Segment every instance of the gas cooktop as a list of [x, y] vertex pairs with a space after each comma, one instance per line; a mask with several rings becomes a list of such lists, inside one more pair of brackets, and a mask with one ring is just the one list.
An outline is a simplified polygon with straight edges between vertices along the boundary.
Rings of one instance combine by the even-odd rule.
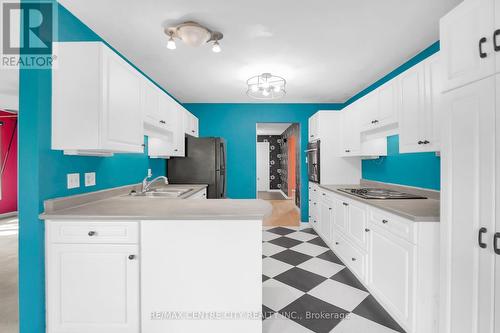
[[366, 199], [428, 199], [425, 197], [416, 195], [392, 190], [377, 188], [342, 188], [337, 190], [353, 195]]

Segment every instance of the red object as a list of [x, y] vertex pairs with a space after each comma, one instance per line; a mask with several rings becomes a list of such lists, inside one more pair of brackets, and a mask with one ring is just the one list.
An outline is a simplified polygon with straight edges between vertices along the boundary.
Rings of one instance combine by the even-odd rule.
[[[1, 181], [0, 214], [17, 211], [17, 199], [18, 191], [17, 186], [18, 168], [17, 164], [18, 152], [17, 117], [11, 118], [0, 118], [0, 120], [4, 124], [0, 128], [0, 167], [4, 162], [12, 135], [14, 133], [10, 150]], [[12, 116], [12, 113], [5, 112], [0, 110], [0, 116]]]

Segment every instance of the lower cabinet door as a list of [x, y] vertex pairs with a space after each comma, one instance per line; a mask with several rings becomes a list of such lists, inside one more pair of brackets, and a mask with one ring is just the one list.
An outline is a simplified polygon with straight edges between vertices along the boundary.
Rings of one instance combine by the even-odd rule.
[[405, 327], [408, 331], [413, 331], [413, 294], [415, 279], [414, 259], [415, 253], [415, 245], [408, 242], [383, 230], [370, 223], [368, 235], [368, 285], [372, 293], [376, 296], [391, 313], [396, 315], [399, 320]]
[[50, 244], [47, 249], [46, 270], [47, 288], [46, 292], [47, 306], [47, 333], [139, 333], [139, 276], [138, 245], [66, 244]]
[[332, 219], [331, 217], [332, 213], [332, 209], [329, 204], [325, 203], [326, 202], [321, 202], [320, 205], [320, 231], [323, 237], [328, 243], [331, 242], [332, 234], [331, 236], [331, 232], [332, 224], [331, 226]]
[[366, 214], [366, 210], [365, 205], [358, 205], [351, 202], [349, 208], [349, 224], [348, 226], [349, 230], [348, 234], [356, 243], [359, 246], [366, 251], [366, 221], [367, 219]]
[[344, 232], [347, 232], [347, 211], [348, 207], [346, 203], [334, 197], [333, 202], [333, 218], [335, 226]]

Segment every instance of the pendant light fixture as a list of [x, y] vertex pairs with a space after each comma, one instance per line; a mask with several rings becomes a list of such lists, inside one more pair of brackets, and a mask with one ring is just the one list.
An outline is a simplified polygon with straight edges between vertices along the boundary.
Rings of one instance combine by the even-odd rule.
[[252, 77], [247, 80], [247, 95], [255, 99], [268, 100], [282, 98], [286, 93], [286, 80], [282, 77], [273, 75], [270, 73], [265, 73]]
[[188, 21], [175, 26], [166, 28], [164, 31], [168, 37], [167, 46], [168, 49], [172, 50], [176, 49], [176, 44], [175, 39], [179, 39], [186, 44], [192, 47], [198, 47], [208, 43], [212, 43], [212, 50], [215, 54], [221, 52], [221, 48], [219, 41], [223, 38], [223, 34], [220, 32], [211, 30], [194, 21]]

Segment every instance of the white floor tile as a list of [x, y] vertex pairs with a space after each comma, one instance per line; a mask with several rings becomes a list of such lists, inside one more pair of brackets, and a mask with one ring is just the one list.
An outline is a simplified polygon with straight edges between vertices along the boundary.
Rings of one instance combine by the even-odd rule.
[[262, 240], [266, 242], [267, 242], [274, 239], [281, 237], [280, 235], [266, 231], [263, 231], [262, 236]]
[[317, 258], [313, 258], [309, 260], [297, 266], [297, 267], [317, 274], [329, 278], [331, 277], [343, 269], [345, 266], [337, 264], [332, 262]]
[[263, 274], [269, 277], [273, 277], [278, 275], [292, 268], [293, 268], [293, 266], [278, 260], [272, 258], [266, 257], [268, 258], [264, 258], [262, 262], [263, 266]]
[[396, 333], [398, 332], [389, 328], [367, 319], [352, 313], [339, 323], [330, 333], [354, 333], [358, 332], [381, 333]]
[[369, 293], [339, 282], [334, 280], [328, 279], [307, 293], [322, 300], [346, 310], [351, 311], [363, 301], [369, 294]]
[[283, 251], [287, 249], [285, 248], [271, 243], [265, 242], [262, 245], [262, 251], [263, 255], [267, 256], [271, 256], [275, 254]]
[[303, 232], [298, 231], [298, 232], [291, 233], [285, 236], [291, 238], [305, 242], [317, 237], [318, 236], [314, 235]]
[[271, 317], [267, 319], [263, 322], [263, 327], [262, 332], [265, 333], [309, 333], [314, 332], [285, 317], [279, 314], [276, 314]]
[[324, 247], [308, 243], [302, 243], [290, 249], [292, 250], [306, 254], [312, 256], [317, 256], [327, 251], [329, 249]]
[[263, 304], [269, 308], [275, 311], [279, 311], [303, 295], [304, 295], [304, 292], [273, 279], [269, 279], [263, 283]]

